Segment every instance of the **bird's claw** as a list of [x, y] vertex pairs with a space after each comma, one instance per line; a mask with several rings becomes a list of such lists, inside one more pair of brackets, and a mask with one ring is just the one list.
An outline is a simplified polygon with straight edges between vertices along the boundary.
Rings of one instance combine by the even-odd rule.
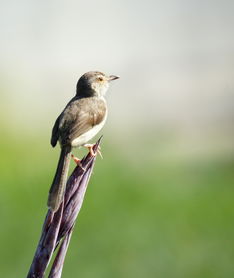
[[94, 152], [93, 147], [96, 145], [94, 144], [85, 144], [84, 147], [88, 148], [89, 151], [91, 156], [95, 157], [98, 153], [103, 160], [103, 157], [101, 153], [101, 149], [99, 145], [96, 152]]
[[77, 165], [78, 166], [83, 170], [85, 171], [85, 170], [82, 165], [81, 163], [81, 159], [80, 159], [76, 157], [72, 154], [71, 155], [71, 156], [74, 161]]

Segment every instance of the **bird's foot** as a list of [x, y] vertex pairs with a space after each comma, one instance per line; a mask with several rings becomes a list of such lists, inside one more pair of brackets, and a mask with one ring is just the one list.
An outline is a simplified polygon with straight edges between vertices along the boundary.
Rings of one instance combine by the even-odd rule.
[[72, 154], [71, 155], [71, 156], [74, 161], [77, 165], [78, 166], [83, 170], [85, 170], [82, 165], [81, 163], [81, 159], [80, 159], [76, 157]]
[[91, 156], [96, 156], [98, 153], [100, 155], [103, 160], [103, 157], [101, 153], [101, 149], [99, 145], [96, 152], [94, 152], [93, 148], [95, 144], [85, 144], [84, 147], [88, 148], [89, 152], [90, 152]]
[[72, 154], [71, 156], [74, 161], [77, 165], [80, 165], [81, 160], [80, 159], [76, 157]]

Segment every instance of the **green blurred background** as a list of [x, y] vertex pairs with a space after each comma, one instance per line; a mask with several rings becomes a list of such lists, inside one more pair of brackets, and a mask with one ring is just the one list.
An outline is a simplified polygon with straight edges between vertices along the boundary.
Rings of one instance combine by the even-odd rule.
[[[62, 277], [103, 277], [194, 277], [198, 278], [234, 277], [233, 259], [234, 231], [234, 170], [233, 122], [234, 116], [234, 73], [233, 1], [152, 1], [56, 1], [1, 1], [0, 18], [1, 25], [0, 48], [0, 90], [1, 94], [0, 109], [1, 142], [0, 147], [0, 215], [1, 219], [0, 240], [0, 276], [6, 278], [25, 277], [30, 266], [40, 234], [46, 211], [46, 199], [55, 169], [60, 148], [53, 149], [49, 144], [51, 130], [55, 119], [69, 99], [74, 95], [76, 81], [81, 74], [89, 70], [98, 70], [122, 76], [108, 91], [109, 117], [103, 132], [102, 152], [104, 159], [98, 158], [67, 254]], [[76, 149], [75, 154], [82, 156], [86, 151]]]

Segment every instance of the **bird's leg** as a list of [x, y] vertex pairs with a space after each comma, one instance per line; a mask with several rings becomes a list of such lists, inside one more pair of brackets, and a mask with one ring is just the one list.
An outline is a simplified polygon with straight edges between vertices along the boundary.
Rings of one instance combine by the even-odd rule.
[[72, 153], [71, 156], [75, 163], [78, 165], [80, 164], [81, 160], [73, 155]]
[[82, 165], [81, 163], [81, 159], [80, 159], [76, 157], [72, 154], [71, 155], [71, 156], [74, 161], [77, 165], [78, 166], [83, 170], [85, 170]]
[[88, 148], [89, 152], [90, 152], [91, 156], [96, 156], [98, 153], [101, 157], [102, 159], [103, 157], [101, 153], [100, 146], [98, 146], [98, 148], [96, 152], [94, 152], [93, 148], [95, 144], [84, 144], [86, 145], [82, 145], [87, 148]]

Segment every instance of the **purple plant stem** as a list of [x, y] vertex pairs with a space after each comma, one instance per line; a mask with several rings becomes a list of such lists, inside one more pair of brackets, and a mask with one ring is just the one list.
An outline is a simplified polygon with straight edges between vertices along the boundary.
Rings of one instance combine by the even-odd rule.
[[54, 248], [59, 230], [61, 221], [63, 208], [63, 204], [62, 203], [59, 209], [56, 213], [54, 213], [49, 210], [48, 211], [43, 227], [42, 233], [36, 252], [31, 266], [27, 277], [38, 278], [42, 278], [48, 265], [54, 250]]
[[73, 229], [73, 226], [71, 230], [69, 230], [69, 231], [63, 239], [63, 240], [59, 248], [59, 250], [56, 256], [49, 275], [48, 278], [60, 278], [62, 274], [62, 271], [65, 258], [68, 247], [72, 233]]
[[[86, 191], [90, 176], [94, 167], [95, 157], [92, 162], [88, 165], [82, 177], [79, 181], [79, 185], [71, 197], [66, 203], [64, 210], [63, 215], [61, 222], [61, 227], [59, 231], [58, 238], [58, 242], [71, 228], [76, 219], [82, 205], [84, 197]], [[74, 184], [72, 179], [68, 179], [68, 193], [70, 184], [72, 188], [73, 184]], [[65, 196], [65, 200], [67, 200], [67, 196]]]
[[[83, 167], [77, 166], [69, 178], [67, 184], [64, 199], [59, 208], [54, 214], [52, 211], [48, 210], [43, 226], [41, 237], [36, 250], [27, 278], [40, 278], [44, 277], [46, 269], [48, 266], [53, 253], [58, 246], [59, 248], [57, 253], [48, 278], [60, 278], [67, 250], [75, 222], [82, 205], [84, 197], [88, 184], [94, 165], [96, 158], [89, 154], [81, 160], [81, 166]], [[96, 152], [100, 143], [101, 137], [95, 145], [93, 149]], [[62, 243], [60, 244], [61, 239]]]

